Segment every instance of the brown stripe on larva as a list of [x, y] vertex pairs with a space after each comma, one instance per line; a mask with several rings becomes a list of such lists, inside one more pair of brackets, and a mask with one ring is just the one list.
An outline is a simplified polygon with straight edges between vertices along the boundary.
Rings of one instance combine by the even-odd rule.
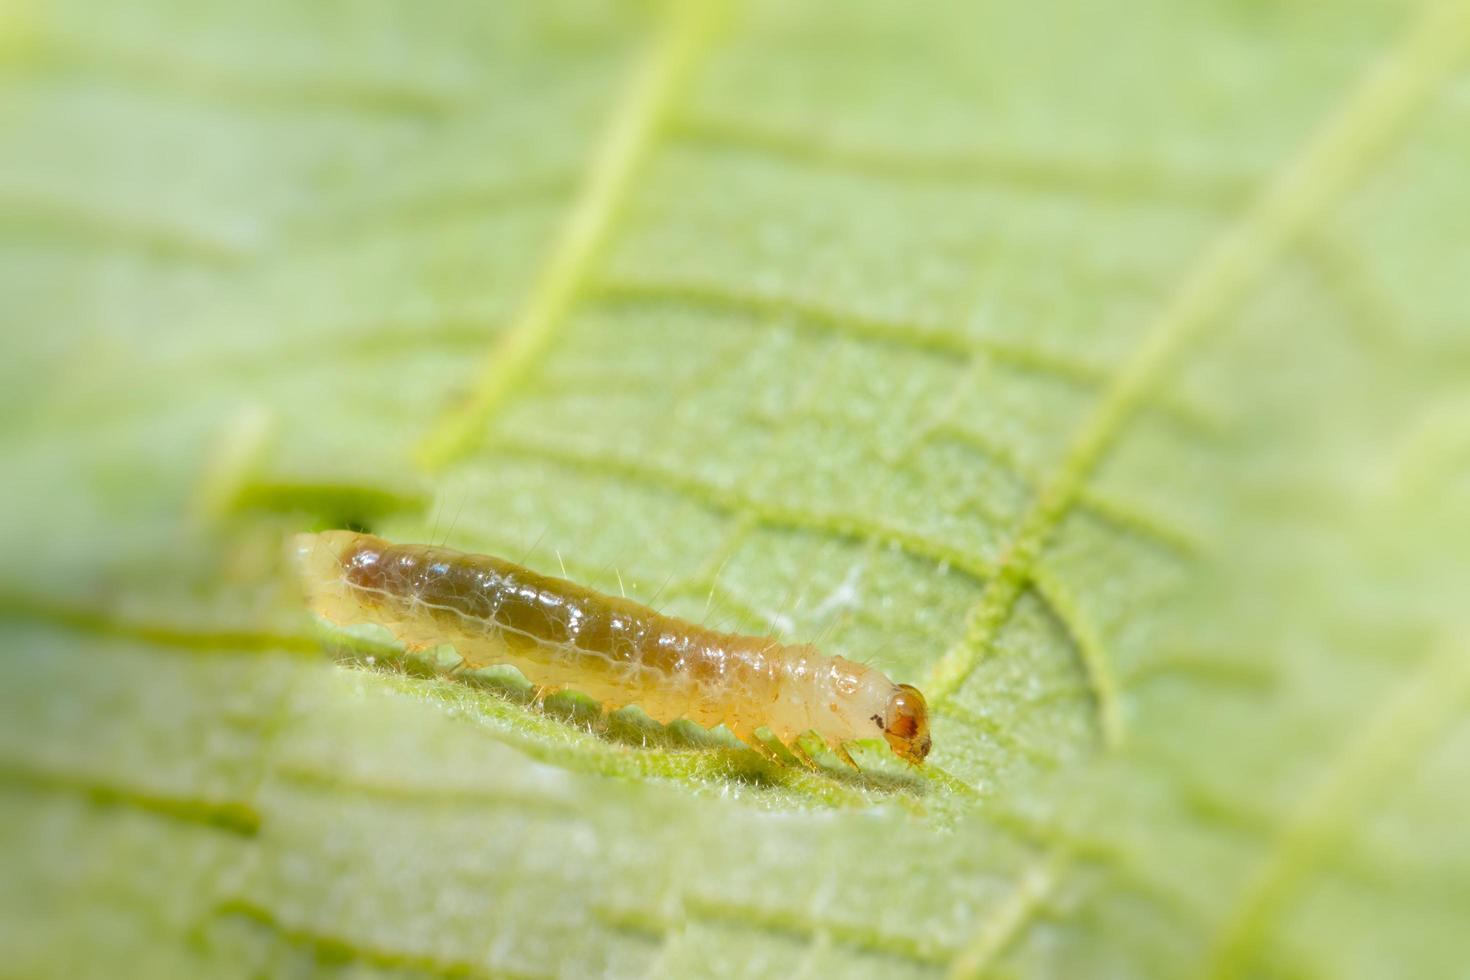
[[313, 609], [335, 623], [372, 622], [385, 626], [411, 648], [451, 643], [471, 666], [511, 662], [535, 684], [546, 689], [577, 688], [613, 707], [635, 702], [661, 723], [685, 716], [706, 725], [724, 724], [747, 742], [763, 726], [788, 743], [805, 731], [815, 731], [835, 748], [852, 739], [882, 734], [899, 753], [917, 763], [928, 750], [927, 724], [921, 695], [868, 667], [768, 638], [715, 631], [659, 612], [633, 601], [542, 574], [503, 559], [416, 544], [394, 544], [370, 535], [335, 530], [296, 538], [298, 561]]

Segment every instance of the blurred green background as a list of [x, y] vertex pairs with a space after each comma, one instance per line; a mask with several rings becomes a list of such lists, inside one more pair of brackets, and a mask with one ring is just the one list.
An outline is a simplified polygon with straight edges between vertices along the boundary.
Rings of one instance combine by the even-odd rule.
[[[18, 977], [149, 976], [1463, 977], [1470, 961], [1470, 355], [1469, 4], [1263, 0], [989, 3], [258, 2], [10, 0], [0, 12], [0, 973]], [[288, 533], [341, 525], [516, 558], [705, 622], [811, 641], [923, 687], [935, 708], [933, 766], [911, 771], [874, 744], [856, 750], [865, 772], [774, 767], [722, 737], [559, 696], [538, 712], [514, 676], [443, 677], [450, 654], [405, 662], [373, 635], [329, 636], [305, 614], [281, 566]]]

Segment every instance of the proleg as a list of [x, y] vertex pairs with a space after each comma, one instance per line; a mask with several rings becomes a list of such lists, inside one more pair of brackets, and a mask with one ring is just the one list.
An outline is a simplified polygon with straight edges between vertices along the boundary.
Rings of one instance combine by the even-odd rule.
[[634, 703], [660, 724], [686, 718], [710, 728], [723, 724], [747, 744], [759, 745], [755, 732], [764, 727], [789, 746], [805, 733], [813, 731], [842, 756], [848, 741], [881, 735], [898, 757], [921, 764], [931, 748], [926, 702], [918, 689], [842, 657], [823, 655], [810, 645], [784, 644], [772, 638], [715, 631], [662, 613], [625, 598], [606, 595], [566, 580], [542, 575], [503, 559], [417, 544], [394, 544], [374, 536], [339, 530], [294, 537], [296, 562], [311, 610], [337, 625], [372, 623], [384, 626], [410, 650], [451, 644], [470, 668], [511, 663], [535, 686], [548, 692], [569, 688], [588, 694], [610, 710]]

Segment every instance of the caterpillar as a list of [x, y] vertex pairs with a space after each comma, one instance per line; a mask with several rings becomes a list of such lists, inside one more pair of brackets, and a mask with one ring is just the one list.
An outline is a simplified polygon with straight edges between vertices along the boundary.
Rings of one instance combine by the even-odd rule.
[[293, 552], [310, 609], [337, 625], [374, 623], [385, 627], [410, 651], [451, 643], [469, 668], [511, 663], [543, 694], [569, 688], [585, 693], [612, 710], [634, 703], [660, 724], [686, 718], [711, 729], [723, 723], [738, 739], [761, 751], [757, 730], [764, 727], [805, 759], [796, 739], [813, 731], [846, 763], [858, 767], [844, 746], [854, 739], [881, 735], [896, 755], [912, 764], [921, 764], [931, 748], [926, 701], [914, 686], [895, 683], [881, 672], [838, 656], [826, 656], [807, 644], [784, 644], [772, 638], [716, 631], [664, 614], [626, 598], [607, 595], [563, 579], [546, 576], [503, 559], [418, 544], [395, 544], [371, 535], [337, 530], [294, 536]]

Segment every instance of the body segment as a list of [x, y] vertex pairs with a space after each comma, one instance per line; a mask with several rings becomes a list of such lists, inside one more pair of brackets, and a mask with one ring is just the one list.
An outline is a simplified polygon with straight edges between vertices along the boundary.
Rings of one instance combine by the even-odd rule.
[[505, 560], [422, 545], [401, 545], [350, 531], [329, 531], [295, 538], [298, 565], [312, 610], [338, 624], [373, 622], [386, 627], [410, 649], [451, 643], [470, 667], [512, 663], [534, 684], [549, 691], [573, 687], [612, 709], [634, 703], [661, 724], [685, 717], [709, 728], [722, 724], [747, 743], [763, 725], [787, 744], [806, 731], [815, 731], [835, 748], [854, 738], [884, 736], [897, 753], [913, 762], [921, 762], [930, 747], [922, 696], [913, 687], [895, 684], [880, 672], [837, 656], [824, 656], [810, 646], [782, 644], [770, 638], [720, 632], [663, 614], [630, 600], [600, 593], [566, 580], [545, 576]]

